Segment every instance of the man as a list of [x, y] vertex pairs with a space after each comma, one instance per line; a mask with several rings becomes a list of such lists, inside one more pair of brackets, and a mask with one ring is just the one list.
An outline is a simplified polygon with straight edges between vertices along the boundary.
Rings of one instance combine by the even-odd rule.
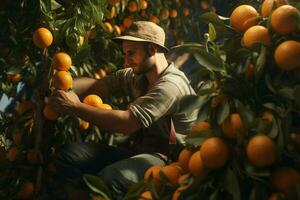
[[[93, 143], [68, 144], [59, 151], [56, 164], [58, 173], [62, 176], [69, 178], [79, 177], [83, 173], [97, 173], [111, 188], [115, 199], [123, 198], [131, 182], [137, 182], [142, 179], [147, 168], [153, 165], [164, 165], [169, 152], [169, 143], [176, 141], [173, 125], [178, 133], [183, 133], [190, 129], [197, 117], [197, 112], [189, 113], [182, 113], [178, 111], [179, 102], [183, 96], [195, 94], [183, 72], [177, 69], [173, 64], [168, 62], [164, 54], [168, 49], [164, 46], [165, 34], [162, 28], [151, 22], [143, 21], [134, 22], [124, 36], [114, 38], [121, 41], [125, 59], [125, 64], [128, 68], [120, 70], [112, 75], [99, 80], [88, 78], [78, 78], [74, 80], [73, 88], [75, 92], [55, 91], [49, 100], [50, 105], [56, 110], [62, 113], [76, 116], [108, 130], [125, 134], [136, 139], [125, 148]], [[93, 107], [82, 103], [78, 96], [83, 97], [89, 94], [96, 94], [102, 97], [110, 95], [130, 95], [134, 100], [127, 110], [106, 110]]]

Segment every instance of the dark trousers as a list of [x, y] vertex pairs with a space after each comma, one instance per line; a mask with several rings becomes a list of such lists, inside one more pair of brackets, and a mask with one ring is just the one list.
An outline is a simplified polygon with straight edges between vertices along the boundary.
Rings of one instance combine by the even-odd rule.
[[166, 163], [160, 157], [155, 154], [137, 154], [124, 148], [115, 147], [97, 143], [72, 143], [61, 147], [57, 152], [56, 165], [58, 177], [63, 180], [80, 180], [83, 173], [96, 174], [105, 181], [110, 188], [115, 199], [122, 199], [126, 193], [131, 184], [142, 180], [145, 172], [150, 166], [157, 165], [163, 166]]

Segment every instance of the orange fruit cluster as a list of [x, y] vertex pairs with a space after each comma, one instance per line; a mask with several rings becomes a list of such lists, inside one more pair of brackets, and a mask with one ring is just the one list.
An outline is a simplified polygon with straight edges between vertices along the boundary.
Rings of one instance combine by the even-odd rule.
[[[103, 103], [103, 100], [98, 95], [94, 94], [90, 94], [83, 99], [83, 103], [94, 107], [103, 109], [112, 110], [112, 108], [109, 104]], [[80, 129], [83, 130], [87, 130], [89, 127], [89, 122], [86, 121], [82, 119], [80, 121]]]
[[[243, 36], [242, 41], [243, 45], [247, 48], [252, 48], [254, 44], [260, 43], [266, 46], [272, 45], [273, 32], [278, 35], [283, 36], [287, 36], [295, 33], [300, 30], [298, 28], [300, 21], [300, 13], [298, 9], [292, 5], [288, 5], [286, 0], [265, 0], [262, 5], [260, 14], [252, 5], [242, 5], [235, 8], [230, 17], [230, 22], [232, 27], [238, 31], [243, 32]], [[293, 39], [285, 39], [276, 45], [274, 56], [275, 61], [277, 65], [280, 69], [284, 71], [289, 71], [294, 70], [300, 68], [300, 62], [297, 61], [300, 55], [300, 42]], [[262, 25], [257, 25], [259, 21], [263, 17], [268, 18], [271, 24], [270, 28]]]
[[[55, 69], [55, 72], [52, 78], [52, 86], [56, 89], [67, 91], [72, 88], [73, 80], [72, 76], [71, 75], [68, 71], [70, 68], [72, 64], [72, 60], [70, 56], [66, 53], [64, 52], [59, 52], [54, 54], [51, 65], [52, 65], [53, 69]], [[44, 108], [43, 113], [47, 120], [55, 120], [58, 118], [59, 114], [52, 108], [47, 103]]]
[[189, 184], [193, 178], [204, 177], [208, 175], [210, 171], [216, 169], [220, 168], [225, 165], [229, 158], [230, 154], [229, 148], [226, 142], [222, 138], [218, 137], [211, 137], [204, 141], [199, 149], [185, 147], [179, 154], [177, 162], [174, 162], [165, 166], [152, 166], [146, 170], [144, 176], [144, 180], [148, 183], [154, 185], [155, 190], [157, 190], [164, 185], [164, 177], [166, 178], [167, 182], [178, 187], [173, 194], [172, 199], [175, 200], [179, 198], [182, 192], [188, 188]]

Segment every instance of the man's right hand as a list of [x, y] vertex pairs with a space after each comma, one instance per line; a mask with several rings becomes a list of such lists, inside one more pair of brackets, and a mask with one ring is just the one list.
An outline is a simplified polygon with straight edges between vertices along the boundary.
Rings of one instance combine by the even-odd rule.
[[54, 90], [48, 100], [48, 104], [56, 111], [63, 114], [72, 115], [74, 114], [74, 109], [80, 104], [81, 104], [79, 97], [72, 91], [64, 92], [66, 91], [60, 90]]

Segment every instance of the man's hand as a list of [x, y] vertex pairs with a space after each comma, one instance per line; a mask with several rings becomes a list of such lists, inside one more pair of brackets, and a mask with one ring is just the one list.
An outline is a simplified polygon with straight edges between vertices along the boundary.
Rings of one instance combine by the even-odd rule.
[[74, 115], [74, 109], [81, 103], [79, 97], [72, 91], [66, 92], [62, 90], [54, 90], [52, 94], [49, 98], [48, 100], [48, 104], [55, 110], [60, 113], [71, 115]]

